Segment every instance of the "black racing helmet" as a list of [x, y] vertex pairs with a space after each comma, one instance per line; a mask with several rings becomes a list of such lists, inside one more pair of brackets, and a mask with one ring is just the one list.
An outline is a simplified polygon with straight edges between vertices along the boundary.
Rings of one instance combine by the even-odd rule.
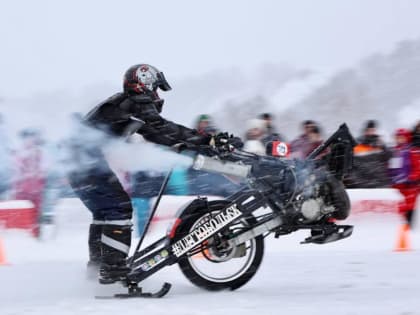
[[165, 77], [163, 73], [156, 68], [150, 65], [146, 64], [138, 64], [130, 67], [126, 72], [124, 78], [123, 88], [125, 92], [138, 93], [138, 94], [143, 93], [150, 91], [157, 92], [157, 89], [161, 89], [163, 91], [167, 91], [171, 90], [171, 88]]

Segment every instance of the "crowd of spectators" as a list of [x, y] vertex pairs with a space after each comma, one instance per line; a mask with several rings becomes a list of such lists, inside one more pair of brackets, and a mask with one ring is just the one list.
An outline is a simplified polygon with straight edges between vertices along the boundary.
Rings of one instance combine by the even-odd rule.
[[[406, 213], [414, 209], [415, 201], [420, 189], [420, 121], [412, 130], [398, 129], [394, 134], [395, 146], [387, 146], [378, 132], [378, 123], [372, 119], [364, 123], [361, 135], [357, 139], [357, 144], [354, 150], [353, 172], [345, 178], [345, 185], [349, 188], [369, 188], [392, 187], [399, 189], [406, 200], [400, 207], [400, 211]], [[73, 194], [66, 183], [65, 176], [48, 167], [48, 156], [56, 155], [58, 147], [46, 144], [40, 131], [36, 129], [24, 129], [18, 135], [19, 145], [12, 149], [3, 128], [3, 124], [0, 116], [0, 133], [1, 141], [0, 152], [2, 168], [0, 174], [0, 194], [3, 199], [20, 199], [31, 200], [40, 213], [40, 221], [48, 221], [55, 201], [62, 196], [68, 196]], [[280, 133], [281, 129], [274, 124], [274, 116], [269, 113], [263, 113], [245, 122], [246, 129], [242, 137], [244, 141], [244, 150], [261, 155], [273, 155], [273, 143], [284, 143], [287, 147], [284, 157], [289, 158], [304, 159], [323, 142], [322, 126], [318, 122], [311, 120], [302, 121], [300, 134], [294, 139], [287, 139]], [[173, 172], [167, 193], [178, 195], [211, 195], [226, 196], [232, 193], [239, 187], [219, 174], [211, 174], [191, 169], [177, 168]], [[143, 217], [150, 207], [150, 201], [158, 192], [165, 176], [164, 172], [152, 170], [123, 174], [139, 217]], [[210, 115], [204, 114], [198, 117], [194, 126], [198, 132], [215, 135], [220, 131]], [[52, 154], [51, 147], [55, 148]]]

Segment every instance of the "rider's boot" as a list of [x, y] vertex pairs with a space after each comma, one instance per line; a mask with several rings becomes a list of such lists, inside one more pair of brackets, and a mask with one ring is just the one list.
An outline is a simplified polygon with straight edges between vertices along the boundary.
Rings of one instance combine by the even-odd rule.
[[102, 258], [101, 249], [101, 238], [103, 225], [99, 224], [91, 224], [89, 230], [88, 244], [89, 250], [89, 260], [87, 264], [87, 278], [90, 280], [97, 279]]
[[101, 243], [102, 251], [102, 260], [99, 275], [99, 282], [103, 284], [109, 284], [125, 280], [130, 269], [128, 268], [126, 260], [129, 252], [131, 241], [131, 225], [120, 226], [116, 225], [104, 225], [102, 231]]

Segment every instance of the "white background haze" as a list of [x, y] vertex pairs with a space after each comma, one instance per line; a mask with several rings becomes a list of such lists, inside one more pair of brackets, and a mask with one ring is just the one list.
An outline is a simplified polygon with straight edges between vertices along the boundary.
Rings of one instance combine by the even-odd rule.
[[[420, 36], [419, 2], [383, 0], [323, 1], [189, 1], [185, 0], [175, 1], [81, 1], [26, 1], [1, 1], [0, 10], [0, 37], [2, 41], [0, 64], [0, 112], [4, 113], [13, 133], [25, 126], [34, 125], [42, 127], [49, 137], [61, 137], [66, 128], [65, 117], [73, 111], [85, 112], [95, 104], [121, 89], [122, 75], [129, 66], [141, 62], [146, 62], [163, 69], [174, 90], [164, 94], [166, 101], [164, 112], [167, 117], [190, 126], [196, 115], [203, 112], [214, 113], [226, 104], [251, 100], [261, 95], [269, 98], [265, 109], [277, 113], [285, 108], [293, 106], [339, 71], [354, 67], [364, 58], [379, 53], [389, 54], [402, 40], [415, 40]], [[289, 118], [295, 128], [282, 132], [290, 136], [297, 132], [297, 118]], [[373, 111], [362, 119], [376, 118], [377, 111]], [[221, 127], [229, 130], [228, 122]], [[233, 126], [233, 132], [243, 132]], [[407, 124], [413, 123], [400, 118]]]

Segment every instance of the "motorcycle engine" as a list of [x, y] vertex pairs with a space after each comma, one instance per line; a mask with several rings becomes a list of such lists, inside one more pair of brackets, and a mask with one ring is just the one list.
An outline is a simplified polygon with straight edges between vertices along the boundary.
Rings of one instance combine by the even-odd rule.
[[326, 215], [335, 211], [335, 207], [326, 203], [325, 198], [325, 191], [322, 191], [319, 186], [315, 184], [315, 189], [313, 189], [312, 194], [306, 196], [301, 203], [300, 210], [301, 214], [305, 220], [311, 222], [319, 220], [322, 216]]
[[315, 221], [319, 219], [324, 215], [335, 210], [334, 209], [333, 207], [326, 207], [321, 197], [316, 199], [309, 199], [304, 201], [301, 206], [301, 213], [305, 219], [309, 220], [310, 221]]
[[301, 212], [304, 218], [308, 220], [313, 221], [319, 218], [321, 213], [321, 205], [319, 201], [315, 199], [308, 199], [310, 200], [305, 200], [302, 204], [301, 208]]

